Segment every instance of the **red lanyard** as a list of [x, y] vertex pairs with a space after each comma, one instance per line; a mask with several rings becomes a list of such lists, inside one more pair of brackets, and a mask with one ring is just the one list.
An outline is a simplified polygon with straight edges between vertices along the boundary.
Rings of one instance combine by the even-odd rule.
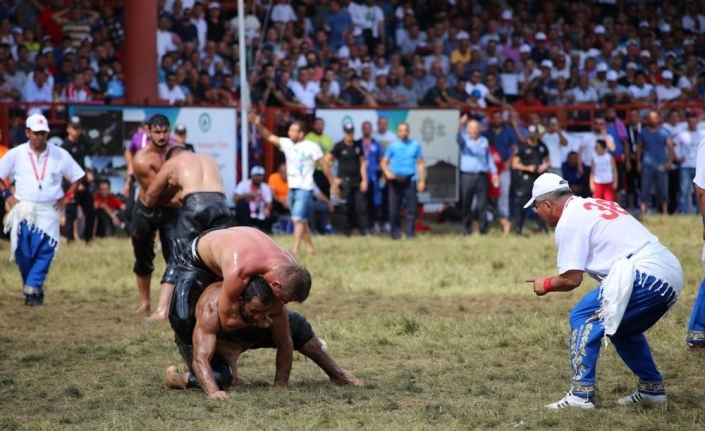
[[30, 160], [34, 174], [39, 186], [40, 191], [42, 188], [41, 182], [43, 182], [45, 175], [49, 157], [49, 149], [47, 148], [45, 159], [43, 163], [41, 176], [40, 178], [32, 155], [31, 153], [29, 156]]

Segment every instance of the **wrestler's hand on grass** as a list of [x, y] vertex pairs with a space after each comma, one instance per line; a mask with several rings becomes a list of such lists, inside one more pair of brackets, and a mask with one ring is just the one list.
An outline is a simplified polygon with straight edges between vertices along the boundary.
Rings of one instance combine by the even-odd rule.
[[533, 287], [534, 293], [538, 296], [543, 296], [547, 294], [543, 287], [544, 281], [547, 278], [543, 277], [540, 277], [542, 278], [529, 278], [525, 279], [525, 282], [529, 283], [533, 283]]
[[228, 399], [229, 396], [227, 392], [223, 391], [217, 391], [212, 394], [208, 395], [208, 399], [224, 400]]

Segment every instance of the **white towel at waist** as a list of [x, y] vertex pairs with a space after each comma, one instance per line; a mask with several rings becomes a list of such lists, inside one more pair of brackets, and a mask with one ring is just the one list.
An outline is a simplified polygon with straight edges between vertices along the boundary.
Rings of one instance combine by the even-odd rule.
[[11, 210], [8, 215], [6, 224], [4, 228], [5, 233], [11, 232], [10, 238], [11, 242], [10, 261], [14, 261], [15, 253], [17, 248], [19, 231], [21, 222], [25, 221], [30, 229], [48, 236], [51, 240], [56, 253], [58, 249], [60, 241], [60, 214], [54, 207], [55, 201], [43, 202], [19, 201]]
[[658, 241], [647, 245], [629, 258], [622, 258], [614, 264], [606, 278], [602, 281], [600, 294], [601, 306], [598, 314], [603, 322], [605, 329], [605, 335], [614, 335], [618, 329], [631, 296], [637, 270], [641, 273], [655, 277], [662, 282], [667, 282], [673, 290], [677, 298], [680, 294], [683, 286], [684, 274], [679, 260], [664, 246]]

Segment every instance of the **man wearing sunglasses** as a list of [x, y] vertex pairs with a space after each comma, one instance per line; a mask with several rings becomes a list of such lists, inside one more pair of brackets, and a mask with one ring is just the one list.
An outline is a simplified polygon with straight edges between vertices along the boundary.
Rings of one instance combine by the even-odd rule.
[[570, 391], [563, 399], [546, 406], [549, 410], [571, 407], [594, 409], [596, 366], [602, 340], [609, 338], [623, 361], [639, 379], [637, 389], [634, 393], [618, 400], [619, 405], [631, 405], [646, 402], [661, 404], [667, 401], [662, 377], [655, 364], [644, 332], [653, 326], [676, 302], [682, 289], [684, 275], [679, 261], [664, 245], [639, 222], [615, 202], [574, 196], [567, 181], [555, 174], [545, 173], [534, 182], [531, 198], [524, 208], [532, 207], [539, 217], [556, 230], [555, 237], [558, 250], [557, 264], [559, 275], [550, 277], [534, 277], [525, 279], [532, 284], [536, 295], [543, 296], [551, 292], [569, 292], [581, 285], [584, 272], [601, 283], [589, 293], [570, 311], [569, 321], [571, 332], [569, 347], [572, 370], [572, 383]]

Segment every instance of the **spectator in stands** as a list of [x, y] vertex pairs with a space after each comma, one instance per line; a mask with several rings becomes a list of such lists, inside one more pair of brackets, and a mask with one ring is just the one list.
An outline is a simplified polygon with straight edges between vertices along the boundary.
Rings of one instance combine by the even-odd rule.
[[628, 90], [618, 82], [618, 73], [613, 70], [609, 70], [606, 74], [606, 85], [600, 88], [598, 95], [600, 102], [616, 104], [628, 103], [630, 99]]
[[18, 101], [21, 95], [19, 91], [13, 85], [13, 84], [6, 79], [6, 71], [4, 63], [0, 63], [0, 102], [11, 102]]
[[264, 183], [265, 169], [260, 166], [254, 166], [250, 172], [251, 178], [240, 182], [236, 187], [233, 199], [236, 205], [236, 217], [238, 226], [246, 226], [255, 227], [265, 232], [271, 232], [271, 228], [273, 223], [272, 212], [272, 207], [273, 199], [272, 190], [267, 183]]
[[125, 210], [126, 206], [124, 202], [110, 193], [110, 181], [106, 179], [102, 179], [98, 181], [98, 189], [93, 198], [96, 214], [95, 236], [101, 238], [114, 236], [119, 229], [125, 226]]
[[679, 101], [683, 101], [686, 95], [682, 93], [680, 88], [673, 86], [673, 73], [669, 70], [662, 71], [662, 83], [656, 86], [655, 92], [657, 101], [660, 103], [665, 103]]
[[77, 5], [74, 5], [69, 8], [55, 12], [52, 17], [54, 21], [61, 26], [63, 34], [70, 37], [74, 47], [80, 46], [85, 37], [89, 35], [92, 26], [99, 20], [100, 16], [98, 12], [88, 9], [83, 9]]
[[418, 97], [414, 89], [414, 79], [413, 75], [409, 74], [404, 74], [400, 84], [395, 87], [394, 90], [398, 97], [404, 99], [404, 101], [400, 103], [400, 106], [409, 107], [414, 107], [418, 106]]
[[345, 105], [358, 107], [363, 105], [376, 106], [376, 102], [373, 95], [362, 88], [359, 75], [352, 75], [349, 79], [348, 83], [345, 88], [341, 92], [341, 100]]
[[446, 78], [442, 76], [437, 79], [435, 85], [427, 91], [422, 99], [421, 104], [423, 106], [434, 106], [444, 108], [451, 108], [457, 105], [456, 101], [448, 95], [448, 91]]
[[[186, 97], [181, 88], [177, 83], [176, 74], [172, 72], [168, 72], [166, 75], [166, 80], [164, 83], [160, 83], [158, 91], [160, 100], [167, 101], [171, 105], [182, 104], [186, 101]], [[168, 58], [166, 55], [164, 58]]]
[[74, 103], [88, 102], [88, 101], [92, 100], [92, 94], [90, 88], [85, 83], [85, 78], [83, 74], [79, 72], [74, 75], [72, 82], [65, 87], [61, 95], [61, 100], [65, 102]]
[[[53, 98], [53, 89], [48, 81], [47, 74], [44, 69], [37, 68], [33, 73], [32, 79], [28, 79], [25, 84], [22, 91], [22, 100], [28, 102], [52, 102]], [[43, 111], [51, 108], [47, 105], [43, 105], [30, 108], [30, 112]]]
[[646, 82], [646, 78], [643, 71], [637, 71], [635, 74], [635, 83], [627, 88], [631, 96], [633, 102], [646, 103], [651, 103], [656, 101], [656, 94], [654, 88], [654, 86]]
[[586, 182], [584, 178], [584, 172], [580, 165], [579, 153], [572, 151], [568, 153], [566, 160], [562, 165], [562, 177], [567, 180], [570, 187], [574, 194], [578, 196], [584, 197], [588, 196], [585, 192], [585, 186]]
[[4, 77], [16, 90], [21, 91], [24, 87], [27, 80], [27, 74], [24, 72], [17, 69], [17, 64], [12, 58], [8, 58], [5, 62], [5, 70]]

